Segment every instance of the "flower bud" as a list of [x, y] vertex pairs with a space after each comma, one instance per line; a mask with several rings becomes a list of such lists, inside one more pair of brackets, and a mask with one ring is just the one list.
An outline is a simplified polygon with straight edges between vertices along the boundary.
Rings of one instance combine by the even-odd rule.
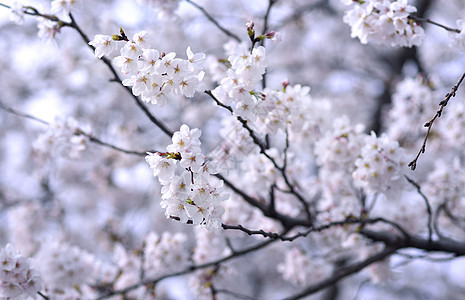
[[246, 27], [249, 37], [251, 37], [252, 40], [255, 34], [254, 26], [254, 22], [252, 21], [248, 21], [250, 22], [246, 23]]

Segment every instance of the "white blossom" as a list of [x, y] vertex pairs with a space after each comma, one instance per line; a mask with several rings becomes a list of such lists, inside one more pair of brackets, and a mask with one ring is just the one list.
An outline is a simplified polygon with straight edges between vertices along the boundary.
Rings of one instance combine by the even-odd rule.
[[75, 246], [72, 246], [67, 243], [56, 240], [47, 240], [47, 242], [43, 244], [40, 250], [35, 257], [38, 268], [42, 275], [44, 281], [48, 286], [53, 287], [64, 288], [82, 284], [92, 282], [92, 278], [95, 274], [94, 263], [94, 257], [89, 253]]
[[110, 55], [114, 51], [117, 49], [117, 45], [115, 41], [114, 42], [111, 36], [98, 34], [99, 35], [95, 35], [94, 40], [93, 40], [88, 44], [95, 47], [95, 57], [101, 58], [105, 55]]
[[36, 293], [42, 289], [41, 279], [37, 270], [33, 268], [31, 259], [27, 259], [21, 255], [18, 251], [15, 250], [11, 244], [8, 244], [0, 250], [0, 297], [8, 299], [24, 299], [29, 296], [34, 297]]
[[449, 32], [449, 35], [451, 39], [450, 46], [459, 50], [460, 51], [465, 51], [465, 20], [461, 19], [460, 19], [456, 22], [460, 32], [460, 33], [453, 32]]
[[14, 1], [11, 7], [10, 12], [10, 20], [19, 25], [23, 23], [24, 21], [25, 16], [24, 9], [24, 5], [23, 5], [18, 1]]
[[352, 6], [350, 10], [346, 11], [343, 21], [352, 27], [352, 37], [357, 37], [363, 45], [370, 42], [393, 46], [411, 47], [420, 45], [424, 37], [424, 31], [418, 22], [408, 18], [410, 14], [416, 12], [416, 8], [408, 4], [408, 0], [400, 0], [396, 1], [386, 0], [375, 0], [359, 1], [343, 1], [344, 4]]

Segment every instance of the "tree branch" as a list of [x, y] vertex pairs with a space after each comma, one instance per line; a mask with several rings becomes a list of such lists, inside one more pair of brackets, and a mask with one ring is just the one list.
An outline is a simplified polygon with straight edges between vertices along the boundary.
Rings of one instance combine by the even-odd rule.
[[438, 110], [431, 120], [424, 124], [424, 127], [427, 127], [427, 131], [423, 141], [423, 143], [415, 158], [407, 165], [413, 170], [416, 170], [417, 161], [420, 155], [425, 152], [426, 147], [426, 143], [435, 120], [440, 117], [444, 108], [448, 103], [448, 101], [452, 98], [450, 97], [455, 97], [457, 91], [460, 85], [464, 79], [465, 77], [465, 73], [463, 73], [456, 84], [452, 87], [451, 92], [450, 92], [446, 94], [444, 99], [439, 103], [439, 107], [440, 106]]
[[[105, 57], [100, 58], [107, 66], [110, 70], [114, 77], [113, 81], [119, 82], [124, 89], [130, 94], [136, 103], [137, 106], [142, 110], [152, 123], [153, 123], [159, 128], [166, 134], [171, 137], [173, 135], [173, 131], [169, 130], [167, 126], [161, 121], [156, 118], [143, 103], [138, 96], [133, 95], [131, 88], [126, 86], [122, 85], [122, 81], [118, 74], [112, 65], [110, 60]], [[40, 13], [36, 8], [27, 5], [24, 9], [24, 13], [32, 16], [36, 16], [45, 18], [58, 23], [62, 27], [69, 27], [75, 29], [90, 48], [95, 52], [95, 47], [89, 44], [90, 40], [87, 36], [78, 25], [70, 12], [69, 15], [71, 22], [64, 21], [53, 15], [49, 15]], [[6, 5], [1, 5], [10, 9], [12, 8]]]
[[415, 21], [419, 22], [428, 23], [442, 28], [450, 32], [460, 33], [461, 31], [458, 29], [449, 27], [436, 22], [431, 20], [427, 18], [423, 18], [411, 15], [409, 18]]
[[335, 221], [316, 227], [312, 227], [304, 232], [300, 232], [291, 236], [285, 236], [285, 234], [282, 234], [270, 232], [266, 232], [263, 230], [253, 230], [246, 228], [241, 225], [233, 225], [221, 224], [222, 228], [226, 230], [237, 230], [242, 231], [250, 235], [261, 235], [268, 238], [291, 242], [300, 237], [304, 237], [308, 236], [311, 232], [320, 232], [328, 229], [332, 227], [350, 225], [360, 224], [361, 226], [378, 223], [380, 222], [388, 224], [396, 228], [400, 232], [404, 239], [410, 238], [410, 235], [398, 224], [383, 218], [367, 219], [358, 219], [349, 218], [339, 221]]
[[186, 2], [190, 4], [200, 10], [208, 20], [212, 23], [219, 29], [228, 36], [234, 39], [238, 42], [240, 43], [241, 41], [241, 39], [236, 35], [222, 26], [202, 7], [196, 3], [190, 0], [186, 0]]
[[[76, 135], [82, 135], [88, 138], [92, 142], [108, 148], [128, 154], [142, 156], [147, 156], [146, 152], [135, 151], [131, 150], [127, 150], [122, 148], [103, 141], [89, 133], [77, 128], [75, 132]], [[0, 108], [10, 113], [20, 117], [30, 119], [32, 120], [48, 126], [51, 125], [47, 121], [43, 120], [32, 115], [21, 112], [12, 108], [6, 106], [0, 102]], [[157, 151], [151, 150], [152, 153]]]
[[[254, 131], [248, 125], [246, 120], [239, 116], [237, 116], [237, 119], [248, 132], [253, 141], [260, 149], [260, 153], [264, 155], [267, 159], [271, 161], [274, 167], [279, 170], [288, 188], [290, 193], [294, 195], [302, 204], [305, 212], [309, 221], [313, 221], [313, 217], [310, 211], [309, 205], [302, 195], [296, 191], [294, 187], [289, 180], [285, 171], [285, 166], [281, 167], [277, 164], [276, 160], [266, 153], [266, 147], [263, 142], [259, 139]], [[208, 95], [214, 100], [216, 104], [228, 110], [233, 114], [233, 109], [229, 106], [225, 105], [218, 100], [213, 94], [210, 90], [203, 91]]]
[[290, 229], [296, 226], [302, 226], [306, 227], [311, 226], [311, 222], [307, 220], [298, 219], [287, 216], [270, 209], [259, 202], [259, 201], [248, 195], [242, 190], [237, 187], [232, 183], [221, 175], [219, 174], [214, 175], [221, 180], [223, 180], [224, 184], [227, 186], [237, 194], [241, 196], [245, 201], [254, 207], [259, 209], [266, 216], [273, 219], [280, 221], [284, 228]]
[[437, 252], [444, 252], [457, 255], [455, 256], [465, 256], [465, 243], [461, 243], [450, 240], [437, 240], [429, 241], [429, 239], [419, 238], [421, 237], [409, 236], [408, 238], [400, 239], [392, 235], [392, 233], [386, 232], [376, 232], [369, 230], [362, 229], [361, 234], [374, 241], [383, 242], [389, 246], [394, 246], [399, 248], [414, 248], [427, 251], [428, 252], [436, 251]]
[[321, 281], [318, 283], [310, 286], [298, 293], [284, 299], [288, 300], [292, 300], [301, 298], [315, 293], [333, 285], [338, 282], [342, 279], [348, 276], [360, 271], [371, 264], [384, 259], [394, 253], [399, 248], [389, 246], [382, 251], [376, 254], [361, 262], [352, 264], [346, 267], [344, 267], [336, 271], [331, 277]]
[[[130, 87], [123, 85], [121, 79], [108, 58], [102, 57], [102, 61], [105, 63], [112, 73], [114, 77], [114, 81], [119, 82], [124, 89], [129, 93], [135, 102], [138, 107], [142, 110], [152, 123], [153, 123], [167, 135], [171, 137], [173, 135], [173, 131], [169, 129], [164, 123], [156, 118], [149, 110], [139, 97], [134, 95]], [[69, 15], [72, 23], [67, 23], [64, 25], [75, 29], [90, 48], [94, 51], [96, 48], [89, 44], [90, 40], [87, 36], [78, 25], [75, 20], [71, 13]]]

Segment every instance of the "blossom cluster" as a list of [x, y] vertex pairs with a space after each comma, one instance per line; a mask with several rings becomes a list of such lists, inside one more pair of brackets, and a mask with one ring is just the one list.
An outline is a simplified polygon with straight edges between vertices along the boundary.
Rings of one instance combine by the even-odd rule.
[[455, 32], [449, 32], [449, 35], [451, 39], [450, 47], [456, 48], [461, 51], [465, 51], [465, 20], [461, 19], [460, 19], [456, 22], [460, 31], [459, 33]]
[[25, 11], [24, 5], [23, 5], [18, 1], [14, 1], [12, 5], [11, 4], [10, 15], [10, 20], [19, 25], [21, 25], [24, 21]]
[[[200, 70], [199, 62], [205, 58], [205, 54], [201, 53], [194, 54], [189, 46], [186, 51], [187, 55], [187, 59], [176, 58], [176, 52], [164, 53], [150, 47], [150, 37], [146, 31], [135, 33], [132, 40], [127, 42], [120, 50], [120, 55], [113, 59], [113, 63], [126, 75], [131, 76], [123, 81], [123, 85], [128, 86], [132, 86], [132, 93], [136, 96], [141, 96], [142, 100], [148, 103], [156, 104], [162, 107], [166, 102], [166, 96], [169, 94], [181, 94], [187, 97], [193, 97], [196, 91], [202, 90], [201, 82], [204, 76], [204, 72]], [[95, 47], [95, 56], [100, 58], [104, 55], [110, 55], [115, 49], [114, 42], [112, 37], [103, 35], [96, 35], [93, 41], [88, 43]]]
[[289, 281], [295, 285], [300, 286], [306, 284], [315, 283], [329, 276], [332, 271], [332, 267], [322, 258], [311, 258], [303, 251], [293, 246], [285, 255], [285, 259], [283, 263], [278, 264], [277, 268], [285, 280]]
[[415, 78], [408, 77], [397, 84], [394, 94], [392, 96], [392, 107], [388, 113], [388, 135], [394, 139], [410, 143], [416, 141], [418, 137], [424, 135], [420, 127], [410, 126], [420, 120], [428, 121], [438, 108], [437, 94], [433, 88], [433, 82], [423, 77], [419, 76]]
[[435, 205], [439, 205], [443, 202], [447, 202], [453, 208], [452, 211], [457, 212], [458, 210], [457, 206], [465, 206], [462, 202], [465, 197], [465, 192], [462, 187], [464, 186], [465, 182], [463, 179], [463, 167], [457, 156], [449, 162], [445, 162], [444, 160], [438, 160], [433, 171], [428, 174], [426, 191], [430, 197], [434, 202]]
[[372, 134], [365, 137], [365, 144], [361, 149], [360, 156], [356, 159], [355, 164], [356, 168], [352, 175], [358, 184], [365, 189], [368, 194], [373, 194], [379, 192], [392, 194], [401, 191], [405, 186], [405, 181], [402, 168], [406, 167], [408, 161], [404, 149], [400, 147], [397, 141], [393, 141], [385, 134], [378, 138], [372, 131]]
[[266, 68], [266, 60], [265, 62], [266, 51], [264, 47], [260, 46], [251, 50], [244, 44], [236, 44], [231, 47], [228, 62], [230, 65], [226, 73], [226, 77], [222, 79], [219, 86], [212, 91], [215, 96], [221, 103], [232, 107], [234, 114], [248, 120], [254, 121], [257, 115], [260, 115], [260, 105], [264, 98], [262, 93], [254, 92], [256, 84], [261, 80]]
[[81, 249], [80, 248], [58, 240], [51, 240], [46, 243], [45, 242], [35, 257], [43, 278], [49, 288], [54, 289], [63, 289], [87, 283], [93, 280], [95, 261], [94, 257], [89, 253]]
[[[451, 148], [461, 149], [465, 143], [465, 137], [463, 133], [465, 129], [465, 105], [462, 103], [453, 103], [452, 108], [446, 111], [444, 115], [444, 119], [439, 125], [440, 136], [444, 139]], [[437, 102], [438, 100], [434, 101]]]
[[12, 299], [19, 298], [24, 299], [29, 296], [33, 296], [41, 290], [42, 286], [39, 274], [31, 265], [31, 260], [24, 257], [17, 251], [13, 247], [11, 244], [7, 244], [0, 252], [0, 298]]
[[[197, 265], [204, 264], [217, 259], [232, 254], [229, 248], [225, 247], [225, 241], [219, 231], [208, 231], [198, 227], [193, 230], [196, 238], [196, 244], [193, 250], [192, 257], [193, 262]], [[208, 268], [200, 269], [193, 273], [188, 278], [189, 285], [196, 295], [198, 299], [212, 299], [212, 291], [210, 287], [214, 284], [214, 281], [219, 279], [225, 275], [225, 268], [213, 266]]]
[[353, 165], [363, 144], [363, 135], [364, 126], [360, 125], [352, 126], [348, 117], [344, 116], [334, 120], [333, 125], [333, 129], [325, 133], [322, 138], [316, 142], [314, 151], [316, 156], [316, 160], [317, 164], [328, 168], [332, 171], [337, 170], [346, 170], [350, 172], [354, 169]]
[[81, 152], [86, 149], [86, 137], [82, 134], [78, 127], [78, 122], [73, 118], [68, 118], [64, 120], [60, 118], [56, 118], [54, 123], [50, 124], [46, 132], [39, 136], [33, 145], [33, 148], [38, 154], [43, 155], [57, 152], [58, 151], [69, 157], [74, 158], [78, 157]]
[[[49, 41], [53, 40], [60, 31], [62, 26], [59, 22], [53, 21], [47, 18], [43, 17], [39, 18], [40, 22], [38, 24], [38, 35], [42, 40]], [[53, 0], [51, 2], [50, 15], [54, 15], [54, 14], [67, 16], [71, 12], [76, 10], [81, 2], [77, 0]], [[17, 24], [22, 24], [24, 21], [24, 17], [26, 12], [27, 6], [25, 6], [19, 1], [14, 1], [11, 7], [10, 14], [10, 19]]]
[[302, 86], [298, 84], [294, 86], [289, 86], [284, 82], [282, 91], [263, 91], [266, 96], [261, 106], [264, 111], [263, 116], [259, 118], [257, 123], [263, 133], [275, 134], [278, 129], [282, 129], [285, 130], [288, 126], [292, 131], [297, 132], [301, 131], [310, 120], [310, 110], [311, 98], [309, 95], [310, 87], [306, 86]]
[[165, 271], [169, 271], [173, 272], [182, 270], [185, 266], [188, 260], [187, 252], [184, 246], [187, 238], [184, 234], [180, 233], [173, 234], [166, 232], [163, 233], [161, 237], [157, 234], [152, 232], [147, 235], [144, 241], [145, 246], [144, 251], [144, 268], [147, 276], [163, 273]]
[[[219, 172], [218, 168], [213, 162], [205, 160], [205, 156], [201, 151], [199, 138], [202, 132], [198, 129], [191, 129], [185, 124], [181, 126], [180, 131], [174, 133], [172, 140], [173, 144], [166, 146], [167, 152], [148, 153], [146, 160], [152, 169], [154, 176], [157, 176], [162, 186], [162, 199], [161, 206], [166, 209], [165, 214], [168, 218], [174, 218], [184, 223], [191, 222], [195, 225], [204, 224], [209, 228], [214, 227], [218, 227], [221, 223], [219, 218], [223, 214], [224, 210], [220, 203], [221, 201], [226, 200], [229, 196], [224, 190], [222, 181], [215, 180], [212, 175]], [[182, 173], [178, 175], [176, 173], [178, 162], [183, 169]]]
[[51, 3], [51, 12], [54, 13], [59, 13], [68, 14], [72, 11], [76, 10], [77, 9], [80, 2], [79, 0], [53, 0]]
[[346, 12], [344, 18], [344, 22], [350, 25], [352, 29], [351, 34], [353, 38], [358, 37], [361, 43], [365, 44], [369, 42], [393, 46], [401, 46], [405, 47], [420, 46], [424, 37], [424, 30], [418, 23], [408, 16], [416, 11], [416, 8], [408, 4], [408, 0], [400, 0], [396, 1], [384, 0], [342, 0], [343, 4], [352, 5], [351, 9]]
[[137, 3], [142, 5], [146, 5], [151, 7], [156, 11], [158, 12], [158, 17], [161, 18], [169, 18], [173, 17], [174, 13], [178, 7], [180, 2], [180, 0], [137, 0]]

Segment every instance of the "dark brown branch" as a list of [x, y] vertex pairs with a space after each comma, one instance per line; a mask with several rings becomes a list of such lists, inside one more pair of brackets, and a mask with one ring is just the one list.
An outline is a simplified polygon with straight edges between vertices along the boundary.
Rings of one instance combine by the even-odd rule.
[[270, 232], [266, 232], [263, 230], [253, 230], [246, 228], [241, 225], [231, 225], [221, 224], [222, 228], [226, 230], [237, 230], [242, 231], [250, 235], [261, 235], [268, 238], [291, 242], [300, 237], [305, 237], [314, 232], [320, 232], [328, 229], [332, 227], [342, 226], [349, 225], [354, 225], [358, 224], [362, 226], [370, 224], [374, 224], [380, 222], [388, 224], [396, 228], [401, 234], [404, 239], [409, 239], [410, 235], [398, 224], [383, 218], [367, 219], [355, 219], [349, 218], [345, 220], [330, 222], [321, 226], [313, 227], [303, 232], [300, 232], [291, 236], [285, 236], [285, 234], [282, 234]]
[[51, 299], [49, 297], [44, 295], [43, 293], [39, 291], [39, 292], [36, 293], [41, 297], [46, 300], [47, 300]]
[[[248, 132], [253, 141], [260, 149], [260, 153], [264, 155], [267, 159], [271, 161], [274, 167], [279, 170], [288, 188], [290, 193], [294, 195], [301, 203], [304, 206], [305, 212], [309, 221], [313, 220], [308, 203], [300, 193], [296, 191], [294, 187], [291, 183], [286, 174], [285, 167], [281, 167], [277, 164], [276, 160], [269, 155], [266, 151], [266, 147], [263, 142], [259, 139], [253, 130], [248, 126], [247, 121], [242, 118], [243, 117], [238, 116], [237, 119]], [[203, 91], [208, 95], [214, 100], [216, 104], [228, 110], [233, 114], [233, 109], [229, 106], [225, 105], [220, 101], [216, 98], [210, 90]]]
[[272, 6], [279, 1], [277, 0], [269, 0], [268, 2], [268, 6], [266, 12], [264, 16], [264, 25], [262, 33], [264, 35], [268, 32], [269, 26], [269, 18], [271, 11]]
[[414, 248], [422, 250], [429, 252], [443, 252], [453, 254], [457, 256], [461, 256], [465, 255], [465, 243], [460, 243], [450, 240], [429, 241], [428, 239], [412, 236], [407, 239], [401, 239], [394, 236], [389, 232], [378, 232], [362, 229], [361, 234], [374, 241], [378, 242], [382, 242], [390, 246], [394, 246], [399, 248]]
[[444, 99], [439, 103], [439, 107], [440, 106], [438, 110], [431, 120], [424, 124], [424, 127], [427, 127], [427, 131], [423, 141], [423, 143], [415, 158], [407, 165], [413, 170], [415, 170], [417, 163], [417, 161], [421, 154], [425, 152], [426, 147], [426, 143], [433, 125], [434, 121], [442, 115], [442, 112], [444, 108], [448, 103], [448, 101], [452, 98], [450, 97], [455, 97], [457, 91], [460, 85], [464, 79], [465, 78], [465, 74], [464, 72], [456, 84], [452, 87], [451, 92], [450, 92], [446, 94]]
[[371, 264], [379, 261], [384, 259], [388, 257], [395, 252], [399, 248], [395, 247], [389, 246], [382, 251], [376, 254], [361, 262], [355, 263], [343, 268], [336, 270], [332, 276], [315, 284], [308, 287], [302, 291], [284, 299], [289, 300], [300, 299], [304, 297], [315, 293], [333, 285], [338, 282], [342, 279], [348, 276], [356, 273], [360, 271]]
[[[143, 103], [138, 96], [133, 95], [131, 88], [126, 86], [122, 85], [122, 81], [118, 74], [112, 65], [110, 60], [105, 57], [100, 58], [107, 66], [110, 70], [114, 77], [113, 81], [119, 82], [124, 89], [132, 96], [137, 105], [145, 114], [150, 120], [153, 123], [165, 133], [169, 136], [173, 136], [173, 131], [169, 130], [166, 125], [155, 117]], [[87, 36], [78, 25], [70, 12], [69, 15], [71, 22], [64, 21], [53, 15], [48, 15], [40, 13], [36, 8], [30, 6], [26, 6], [24, 10], [25, 14], [41, 17], [54, 21], [62, 27], [69, 27], [75, 29], [90, 48], [95, 52], [95, 47], [89, 44], [90, 40]], [[10, 7], [6, 5], [1, 5], [5, 7], [10, 8]]]
[[258, 200], [246, 194], [243, 190], [238, 188], [232, 183], [221, 175], [219, 174], [214, 175], [221, 180], [223, 180], [224, 184], [230, 188], [234, 192], [239, 195], [248, 203], [252, 206], [259, 209], [265, 216], [276, 220], [280, 221], [284, 228], [290, 229], [296, 226], [301, 226], [308, 227], [312, 225], [308, 220], [304, 220], [291, 217], [281, 214], [259, 202]]
[[[138, 107], [142, 110], [152, 123], [153, 123], [159, 128], [167, 135], [171, 137], [173, 133], [164, 123], [156, 118], [149, 110], [139, 97], [134, 95], [130, 87], [122, 85], [122, 81], [108, 58], [102, 56], [102, 61], [107, 65], [114, 77], [113, 81], [119, 82], [124, 89], [130, 94]], [[96, 48], [89, 44], [90, 41], [86, 34], [84, 33], [75, 21], [71, 13], [69, 15], [72, 22], [65, 25], [73, 28], [78, 32], [81, 37], [94, 52]]]
[[422, 250], [429, 252], [443, 252], [453, 254], [457, 256], [465, 256], [465, 243], [460, 243], [455, 241], [449, 240], [437, 240], [429, 241], [429, 239], [422, 238], [413, 236], [409, 236], [408, 238], [399, 238], [393, 235], [389, 232], [377, 232], [369, 230], [363, 229], [360, 233], [373, 241], [384, 242], [386, 245], [401, 248], [414, 248]]
[[192, 5], [201, 11], [207, 19], [211, 22], [219, 29], [228, 36], [234, 39], [238, 42], [240, 43], [241, 41], [241, 39], [236, 35], [222, 26], [202, 7], [196, 3], [190, 0], [186, 0], [186, 2]]

